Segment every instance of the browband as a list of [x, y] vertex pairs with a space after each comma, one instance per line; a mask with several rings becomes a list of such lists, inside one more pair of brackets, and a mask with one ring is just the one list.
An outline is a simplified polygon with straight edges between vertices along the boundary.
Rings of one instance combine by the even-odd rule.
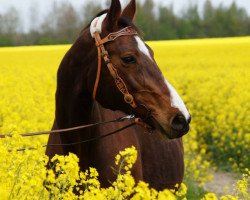
[[104, 38], [97, 42], [99, 43], [97, 45], [103, 44], [108, 42], [113, 41], [117, 38], [121, 36], [133, 35], [137, 35], [137, 33], [131, 26], [127, 26], [129, 27], [126, 27], [116, 32], [113, 32], [109, 34]]

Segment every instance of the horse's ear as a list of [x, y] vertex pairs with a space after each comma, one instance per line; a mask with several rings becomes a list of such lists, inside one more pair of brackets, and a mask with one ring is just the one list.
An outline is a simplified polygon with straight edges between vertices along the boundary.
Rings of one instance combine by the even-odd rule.
[[131, 20], [132, 22], [133, 20], [135, 15], [136, 9], [136, 4], [135, 0], [130, 0], [129, 4], [125, 7], [121, 15], [123, 17], [125, 17]]
[[109, 9], [107, 14], [106, 21], [107, 29], [110, 31], [112, 31], [113, 27], [115, 27], [117, 24], [119, 17], [120, 19], [121, 11], [121, 7], [120, 0], [112, 0], [111, 5]]

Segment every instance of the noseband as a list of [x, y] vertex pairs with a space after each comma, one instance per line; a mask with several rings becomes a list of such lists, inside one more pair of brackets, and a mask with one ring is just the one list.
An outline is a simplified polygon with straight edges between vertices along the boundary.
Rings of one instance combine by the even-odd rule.
[[109, 34], [109, 35], [102, 39], [101, 38], [99, 33], [97, 32], [94, 33], [95, 42], [97, 47], [98, 55], [98, 65], [96, 78], [92, 96], [94, 100], [95, 99], [98, 86], [100, 78], [101, 66], [102, 57], [110, 73], [113, 78], [118, 89], [123, 95], [124, 97], [124, 101], [129, 104], [132, 108], [136, 108], [137, 106], [132, 95], [130, 94], [126, 85], [122, 78], [119, 75], [116, 68], [115, 67], [112, 63], [109, 55], [104, 46], [105, 43], [113, 41], [117, 38], [123, 36], [133, 35], [137, 35], [137, 33], [131, 26], [124, 28], [117, 32], [113, 32]]

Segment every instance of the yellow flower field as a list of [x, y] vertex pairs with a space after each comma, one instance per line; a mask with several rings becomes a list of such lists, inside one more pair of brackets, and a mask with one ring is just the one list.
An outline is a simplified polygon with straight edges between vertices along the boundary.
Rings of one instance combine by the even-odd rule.
[[[250, 36], [241, 38], [208, 39], [173, 41], [166, 41], [148, 42], [155, 52], [155, 57], [166, 78], [172, 83], [181, 95], [192, 115], [191, 131], [184, 137], [186, 162], [186, 175], [185, 180], [191, 179], [200, 185], [212, 178], [208, 171], [215, 166], [223, 170], [246, 173], [235, 187], [235, 193], [231, 196], [225, 196], [220, 199], [240, 199], [249, 198], [249, 171], [245, 171], [245, 168], [250, 168], [250, 46]], [[65, 176], [55, 178], [51, 171], [47, 178], [44, 164], [48, 161], [41, 146], [47, 142], [47, 136], [40, 136], [28, 138], [22, 138], [17, 134], [51, 129], [54, 117], [54, 97], [56, 82], [56, 71], [63, 56], [70, 45], [56, 45], [52, 46], [0, 48], [0, 134], [7, 133], [15, 134], [13, 138], [0, 139], [0, 199], [37, 199], [69, 199], [76, 198], [72, 192], [77, 181], [83, 184], [89, 183], [93, 184], [81, 198], [94, 198], [94, 194], [111, 196], [120, 195], [119, 199], [126, 198], [134, 192], [135, 199], [148, 199], [152, 198], [156, 199], [175, 198], [184, 199], [186, 192], [180, 191], [181, 197], [176, 197], [171, 192], [166, 190], [158, 193], [142, 182], [136, 185], [129, 173], [117, 177], [117, 181], [113, 183], [113, 187], [105, 190], [98, 186], [97, 172], [92, 169], [88, 172], [79, 173], [77, 166], [77, 158], [73, 155], [58, 158], [61, 164], [67, 160], [73, 164], [65, 167], [59, 166], [58, 170], [65, 170]], [[38, 150], [20, 152], [14, 151], [22, 147], [38, 147]], [[217, 199], [214, 194], [206, 194], [203, 199]], [[43, 186], [45, 179], [48, 187], [50, 192]], [[124, 188], [132, 193], [124, 192]], [[101, 200], [105, 197], [99, 195]], [[59, 194], [57, 188], [61, 188]]]

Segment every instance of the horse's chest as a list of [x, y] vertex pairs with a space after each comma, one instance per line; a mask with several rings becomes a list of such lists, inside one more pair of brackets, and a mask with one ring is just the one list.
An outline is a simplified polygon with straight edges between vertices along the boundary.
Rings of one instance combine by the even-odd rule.
[[142, 147], [142, 161], [143, 177], [145, 181], [149, 183], [151, 187], [153, 187], [157, 189], [172, 188], [178, 183], [182, 182], [184, 170], [183, 147], [180, 139], [167, 142], [159, 141], [155, 139], [151, 139], [143, 149]]

